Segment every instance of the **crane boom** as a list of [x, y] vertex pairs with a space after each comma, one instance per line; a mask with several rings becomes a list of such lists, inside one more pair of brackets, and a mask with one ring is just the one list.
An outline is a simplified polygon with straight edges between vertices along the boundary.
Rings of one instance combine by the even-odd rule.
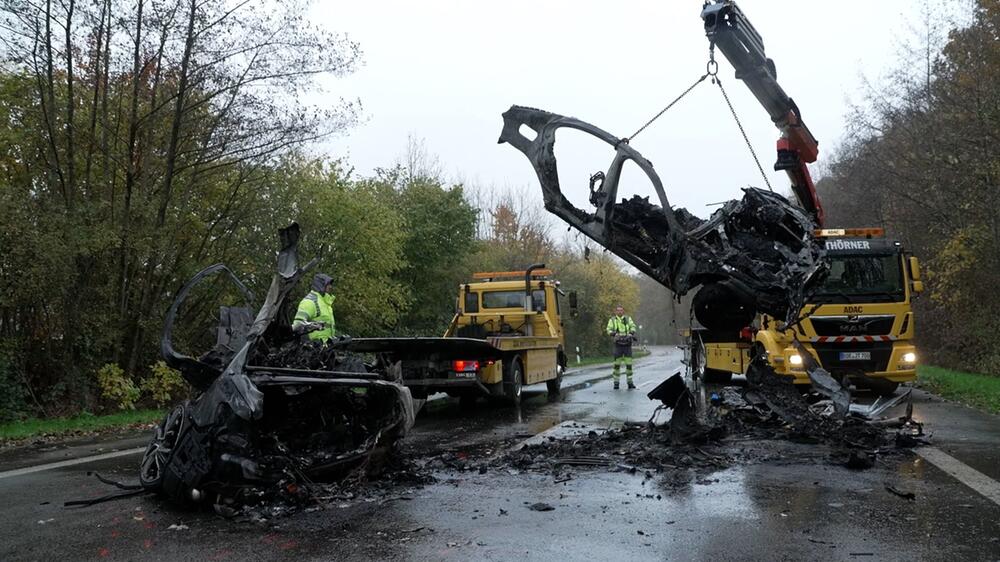
[[777, 159], [774, 170], [784, 170], [790, 179], [793, 192], [803, 208], [811, 214], [819, 226], [823, 227], [824, 213], [807, 165], [816, 161], [818, 154], [818, 143], [803, 121], [801, 113], [793, 100], [777, 82], [774, 61], [766, 57], [762, 38], [733, 0], [708, 0], [701, 11], [706, 34], [712, 45], [718, 48], [735, 69], [737, 79], [741, 79], [769, 114], [773, 123], [782, 132], [777, 144]]

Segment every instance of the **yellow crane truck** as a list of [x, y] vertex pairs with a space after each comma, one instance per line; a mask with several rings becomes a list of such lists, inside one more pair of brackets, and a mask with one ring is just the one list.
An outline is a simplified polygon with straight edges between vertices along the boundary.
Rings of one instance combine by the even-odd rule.
[[708, 383], [727, 383], [734, 373], [744, 374], [753, 352], [764, 350], [771, 366], [780, 374], [793, 377], [796, 384], [810, 384], [802, 356], [803, 350], [813, 356], [823, 368], [842, 380], [847, 379], [880, 395], [891, 395], [900, 383], [915, 380], [917, 357], [914, 341], [915, 322], [911, 304], [912, 297], [923, 289], [917, 257], [908, 256], [899, 242], [885, 239], [881, 228], [819, 230], [815, 233], [824, 240], [831, 269], [829, 277], [810, 299], [797, 325], [786, 331], [779, 330], [780, 322], [763, 314], [737, 333], [711, 331], [701, 328], [692, 329], [689, 343], [691, 367]]
[[[443, 338], [429, 339], [420, 358], [402, 360], [403, 380], [415, 398], [426, 398], [430, 393], [445, 392], [467, 405], [473, 403], [480, 397], [496, 397], [515, 405], [520, 404], [523, 386], [545, 382], [550, 398], [558, 397], [566, 360], [559, 283], [551, 278], [552, 272], [542, 264], [536, 264], [523, 271], [473, 273], [471, 282], [460, 285], [455, 314]], [[571, 307], [575, 305], [575, 293], [569, 295]]]

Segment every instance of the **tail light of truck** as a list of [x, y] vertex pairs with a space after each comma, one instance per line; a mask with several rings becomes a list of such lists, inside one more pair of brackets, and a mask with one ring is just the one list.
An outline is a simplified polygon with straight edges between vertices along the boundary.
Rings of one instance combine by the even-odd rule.
[[453, 360], [452, 365], [453, 371], [458, 372], [474, 372], [479, 370], [480, 366], [479, 361], [467, 360]]

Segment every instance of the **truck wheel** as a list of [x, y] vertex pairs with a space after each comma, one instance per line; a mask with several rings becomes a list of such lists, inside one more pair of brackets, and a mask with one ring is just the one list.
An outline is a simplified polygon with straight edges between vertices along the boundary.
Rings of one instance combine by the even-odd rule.
[[557, 365], [557, 376], [553, 379], [546, 381], [546, 383], [548, 394], [548, 398], [551, 402], [559, 399], [561, 392], [561, 381], [563, 376], [564, 368], [562, 365]]
[[519, 406], [521, 402], [523, 379], [523, 367], [519, 357], [514, 357], [509, 364], [509, 368], [505, 368], [504, 379], [504, 393], [505, 397], [510, 404], [515, 406]]

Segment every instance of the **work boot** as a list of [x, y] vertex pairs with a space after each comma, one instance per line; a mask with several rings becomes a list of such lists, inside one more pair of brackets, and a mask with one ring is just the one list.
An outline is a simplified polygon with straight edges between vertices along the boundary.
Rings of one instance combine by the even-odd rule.
[[627, 384], [627, 388], [630, 390], [633, 390], [637, 388], [633, 382], [634, 381], [629, 380]]
[[614, 390], [618, 390], [620, 387], [619, 382], [615, 381], [613, 384], [613, 388]]

